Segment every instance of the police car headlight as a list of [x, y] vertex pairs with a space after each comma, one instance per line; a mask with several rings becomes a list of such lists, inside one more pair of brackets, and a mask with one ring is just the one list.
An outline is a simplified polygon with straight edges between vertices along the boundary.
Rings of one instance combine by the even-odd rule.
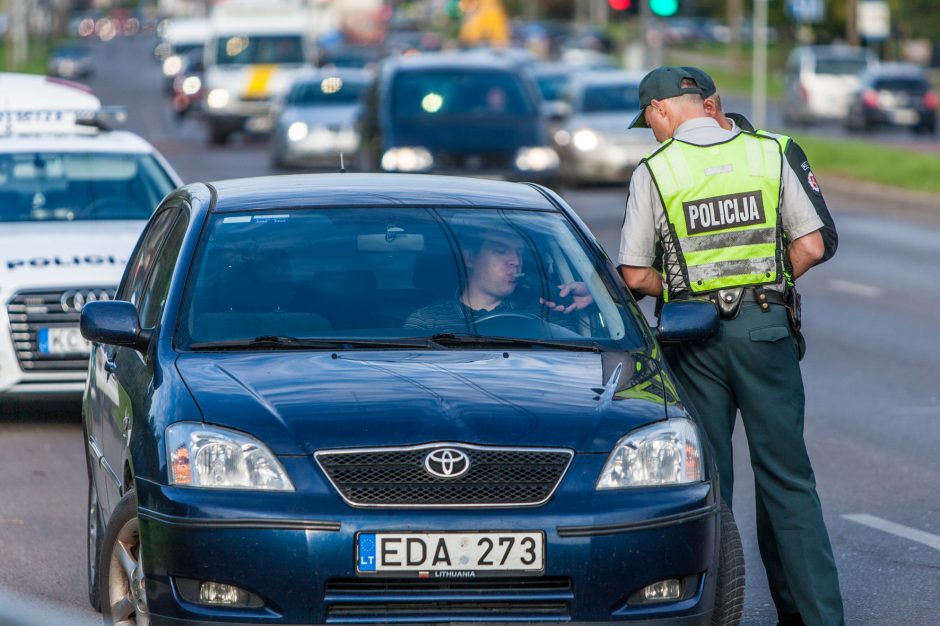
[[411, 172], [418, 172], [430, 170], [433, 165], [433, 157], [429, 151], [422, 147], [400, 147], [398, 148], [391, 148], [384, 153], [381, 160], [382, 169], [386, 171]]
[[557, 154], [551, 147], [528, 147], [518, 149], [515, 162], [517, 169], [524, 171], [544, 171], [557, 169], [559, 164], [559, 159]]
[[577, 149], [583, 151], [590, 151], [596, 148], [600, 142], [600, 138], [595, 132], [588, 129], [582, 129], [575, 132], [572, 137], [572, 142]]
[[688, 419], [678, 418], [656, 423], [633, 431], [619, 441], [609, 456], [596, 485], [597, 490], [637, 487], [675, 485], [699, 482], [704, 480], [701, 443], [697, 426]]
[[169, 77], [177, 75], [182, 69], [182, 59], [176, 55], [172, 55], [163, 60], [162, 69], [165, 76]]
[[309, 131], [308, 125], [302, 121], [298, 121], [293, 123], [288, 127], [287, 134], [289, 140], [295, 142], [303, 140], [308, 135]]
[[223, 88], [212, 89], [207, 95], [206, 102], [210, 108], [217, 109], [223, 108], [228, 105], [230, 98], [229, 92]]
[[246, 434], [197, 422], [179, 422], [169, 426], [165, 431], [170, 485], [218, 489], [240, 489], [278, 491], [295, 491], [292, 483], [278, 460], [263, 443]]

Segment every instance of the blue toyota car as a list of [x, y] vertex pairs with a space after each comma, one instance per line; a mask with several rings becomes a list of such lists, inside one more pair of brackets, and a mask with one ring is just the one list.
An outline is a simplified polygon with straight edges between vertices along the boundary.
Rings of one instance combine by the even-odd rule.
[[[703, 435], [683, 404], [656, 340], [604, 252], [570, 208], [553, 192], [537, 185], [420, 175], [320, 174], [191, 184], [172, 193], [159, 206], [137, 244], [114, 301], [88, 303], [82, 313], [82, 334], [93, 344], [83, 414], [89, 475], [88, 516], [89, 598], [110, 623], [125, 625], [518, 623], [737, 624], [743, 601], [743, 560], [733, 516], [718, 496], [715, 471]], [[657, 332], [661, 341], [696, 340], [715, 332], [718, 317], [710, 301], [667, 303]]]

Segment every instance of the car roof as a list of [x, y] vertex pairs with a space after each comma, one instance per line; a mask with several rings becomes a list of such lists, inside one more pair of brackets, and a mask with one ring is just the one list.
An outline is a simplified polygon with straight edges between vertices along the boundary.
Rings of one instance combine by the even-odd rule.
[[43, 111], [67, 109], [95, 110], [101, 108], [101, 102], [88, 87], [71, 81], [40, 75], [4, 72], [0, 74], [0, 93], [4, 94], [0, 102], [0, 110], [5, 111]]
[[53, 133], [18, 134], [10, 136], [0, 136], [0, 153], [21, 152], [75, 152], [98, 153], [124, 153], [145, 154], [155, 152], [153, 146], [136, 134], [126, 131], [110, 131], [98, 132], [90, 127], [87, 133], [75, 133], [71, 132]]
[[429, 52], [418, 55], [401, 55], [388, 58], [385, 67], [405, 71], [435, 70], [442, 69], [491, 70], [495, 69], [500, 70], [513, 71], [524, 63], [515, 54], [502, 54], [496, 51], [484, 50], [475, 51], [453, 51]]
[[186, 17], [174, 18], [166, 21], [161, 29], [161, 35], [164, 40], [171, 44], [204, 43], [208, 37], [210, 32], [208, 19], [201, 17], [192, 16], [194, 17]]
[[416, 174], [354, 173], [327, 173], [233, 179], [208, 183], [218, 192], [214, 211], [225, 212], [258, 209], [273, 209], [329, 207], [379, 207], [402, 206], [452, 207], [466, 208], [477, 207], [544, 210], [558, 210], [558, 206], [551, 201], [536, 187], [532, 185], [472, 178]]

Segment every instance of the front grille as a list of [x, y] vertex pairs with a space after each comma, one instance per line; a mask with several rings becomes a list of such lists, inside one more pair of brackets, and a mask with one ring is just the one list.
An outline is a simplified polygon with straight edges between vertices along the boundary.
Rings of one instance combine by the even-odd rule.
[[348, 604], [334, 604], [327, 609], [327, 620], [334, 622], [353, 620], [373, 619], [379, 621], [389, 617], [421, 619], [432, 618], [436, 621], [447, 621], [471, 618], [484, 618], [490, 621], [504, 619], [510, 617], [518, 619], [542, 620], [554, 618], [559, 620], [568, 618], [567, 604], [563, 602], [468, 602], [389, 603], [379, 603], [366, 605]]
[[114, 287], [77, 288], [19, 291], [8, 301], [7, 308], [12, 338], [21, 369], [27, 372], [54, 372], [85, 371], [88, 367], [88, 353], [50, 353], [40, 351], [40, 331], [47, 329], [78, 328], [80, 321], [80, 312], [82, 304], [87, 301], [113, 299], [116, 291]]
[[[321, 467], [346, 501], [355, 506], [473, 507], [481, 506], [538, 505], [548, 500], [564, 474], [574, 454], [570, 450], [480, 447], [463, 445], [431, 444], [416, 447], [325, 451], [317, 453], [316, 457]], [[456, 478], [438, 478], [425, 470], [425, 459], [433, 450], [442, 448], [461, 450], [469, 459], [469, 471]]]
[[397, 595], [406, 594], [456, 594], [460, 593], [477, 595], [508, 594], [550, 593], [553, 599], [557, 597], [564, 598], [572, 597], [572, 584], [570, 578], [560, 577], [516, 578], [501, 578], [496, 577], [473, 579], [444, 579], [440, 580], [428, 579], [391, 578], [387, 579], [368, 578], [352, 579], [332, 579], [327, 582], [326, 591], [328, 596], [335, 594], [367, 594], [372, 595], [393, 593]]

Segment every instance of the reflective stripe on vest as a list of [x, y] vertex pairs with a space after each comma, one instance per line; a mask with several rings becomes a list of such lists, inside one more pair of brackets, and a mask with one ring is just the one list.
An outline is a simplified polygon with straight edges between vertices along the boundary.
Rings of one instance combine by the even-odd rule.
[[731, 287], [777, 283], [781, 277], [782, 263], [779, 217], [782, 157], [781, 146], [776, 140], [742, 132], [726, 143], [701, 147], [672, 139], [648, 159], [647, 163], [661, 197], [676, 249], [676, 261], [681, 267], [664, 268], [665, 275], [682, 275], [685, 288], [695, 294]]
[[775, 139], [781, 145], [781, 150], [785, 152], [786, 148], [791, 140], [790, 136], [770, 132], [765, 130], [756, 130], [755, 133], [759, 135], [769, 137]]

